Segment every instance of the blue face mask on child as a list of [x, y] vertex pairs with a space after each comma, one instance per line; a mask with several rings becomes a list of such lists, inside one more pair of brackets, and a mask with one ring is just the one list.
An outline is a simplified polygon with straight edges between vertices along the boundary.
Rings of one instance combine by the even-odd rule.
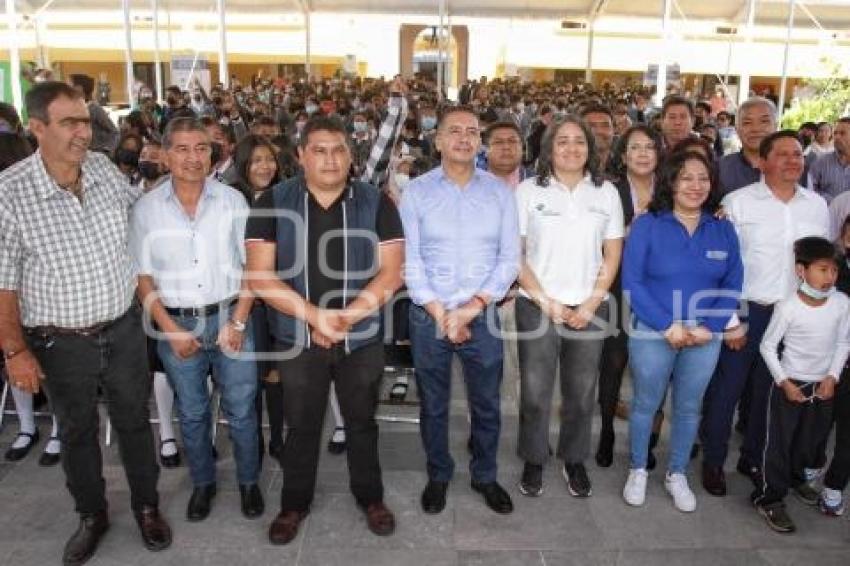
[[801, 292], [808, 297], [814, 300], [826, 300], [836, 291], [834, 286], [825, 291], [820, 290], [813, 287], [803, 280], [799, 288], [800, 292]]

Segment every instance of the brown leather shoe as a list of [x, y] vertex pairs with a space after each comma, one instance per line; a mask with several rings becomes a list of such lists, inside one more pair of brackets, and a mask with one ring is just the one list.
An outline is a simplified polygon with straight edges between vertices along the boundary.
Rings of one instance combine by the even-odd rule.
[[722, 467], [709, 465], [704, 463], [702, 469], [702, 484], [705, 490], [712, 495], [719, 497], [726, 496], [727, 489], [724, 471]]
[[395, 519], [393, 514], [382, 501], [367, 505], [363, 510], [366, 516], [367, 524], [370, 531], [376, 535], [381, 536], [387, 536], [393, 533], [395, 529]]
[[107, 511], [103, 510], [96, 513], [81, 515], [78, 529], [67, 542], [63, 554], [63, 566], [79, 566], [88, 561], [94, 554], [101, 539], [108, 529], [109, 525]]
[[269, 539], [272, 544], [277, 545], [284, 545], [290, 543], [297, 535], [300, 522], [307, 516], [308, 512], [288, 511], [281, 511], [275, 518], [269, 528]]
[[169, 525], [161, 515], [157, 507], [146, 505], [134, 512], [135, 517], [138, 524], [143, 542], [146, 548], [151, 551], [159, 551], [169, 547], [172, 541], [172, 533]]

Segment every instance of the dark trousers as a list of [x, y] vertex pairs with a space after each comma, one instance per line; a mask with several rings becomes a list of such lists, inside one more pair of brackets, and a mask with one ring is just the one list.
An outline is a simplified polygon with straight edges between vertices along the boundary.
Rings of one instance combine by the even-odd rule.
[[[523, 297], [516, 299], [516, 323], [519, 337], [518, 346], [520, 374], [520, 403], [518, 452], [520, 457], [528, 463], [543, 465], [548, 458], [550, 415], [554, 386], [557, 377], [560, 384], [560, 424], [557, 457], [568, 463], [581, 463], [588, 457], [590, 450], [592, 422], [600, 356], [603, 348], [605, 329], [592, 322], [584, 330], [573, 330], [566, 326], [553, 324], [535, 303]], [[607, 320], [609, 307], [603, 302], [595, 314], [601, 320]]]
[[453, 477], [454, 465], [449, 448], [449, 414], [451, 395], [451, 367], [454, 354], [458, 354], [462, 365], [471, 417], [472, 460], [470, 466], [472, 481], [484, 483], [497, 481], [497, 455], [501, 421], [500, 404], [500, 388], [502, 380], [503, 348], [497, 310], [492, 305], [470, 323], [471, 338], [462, 344], [457, 345], [442, 337], [433, 318], [421, 306], [413, 305], [410, 309], [411, 344], [420, 403], [420, 431], [427, 458], [428, 476], [430, 480], [447, 482]]
[[748, 301], [748, 317], [743, 321], [747, 323], [747, 344], [739, 351], [734, 351], [723, 345], [716, 369], [706, 392], [703, 403], [703, 415], [700, 432], [704, 453], [704, 462], [708, 465], [722, 467], [725, 462], [735, 409], [750, 377], [753, 388], [749, 413], [750, 417], [741, 456], [751, 465], [757, 465], [761, 458], [765, 432], [767, 395], [773, 381], [759, 351], [759, 346], [773, 311], [773, 307]]
[[850, 479], [850, 380], [850, 370], [845, 369], [838, 384], [833, 404], [833, 415], [835, 426], [835, 445], [833, 457], [828, 470], [824, 479], [824, 486], [831, 489], [842, 491], [846, 488]]
[[148, 403], [151, 389], [145, 335], [142, 328], [139, 308], [134, 306], [105, 330], [93, 336], [86, 337], [29, 332], [28, 341], [46, 376], [45, 382], [59, 426], [59, 435], [62, 446], [62, 464], [68, 488], [75, 501], [76, 511], [82, 515], [106, 510], [105, 485], [102, 472], [102, 455], [99, 443], [98, 387], [105, 393], [109, 418], [116, 433], [120, 454], [130, 489], [132, 509], [158, 504], [157, 484], [159, 473], [149, 417]]
[[620, 391], [625, 370], [628, 364], [628, 336], [622, 329], [618, 329], [618, 334], [605, 338], [599, 365], [599, 380], [598, 401], [600, 410], [602, 430], [613, 432], [613, 423], [617, 404], [620, 398]]
[[257, 362], [258, 377], [260, 381], [255, 402], [255, 409], [257, 414], [258, 432], [258, 438], [261, 460], [265, 445], [262, 427], [263, 405], [262, 399], [264, 394], [270, 432], [269, 448], [282, 445], [284, 419], [283, 410], [282, 387], [277, 375], [278, 381], [272, 382], [267, 379], [275, 366], [274, 362], [270, 358], [273, 353], [273, 342], [270, 331], [268, 319], [268, 306], [259, 301], [254, 304], [251, 314], [251, 322], [254, 334], [254, 345]]
[[[823, 401], [818, 399], [802, 403], [792, 402], [787, 399], [782, 389], [774, 382], [769, 389], [767, 415], [765, 419], [766, 439], [762, 457], [757, 463], [763, 473], [762, 486], [753, 493], [753, 499], [757, 504], [766, 505], [782, 501], [789, 489], [805, 482], [802, 471], [805, 467], [810, 467], [818, 457], [819, 446], [831, 430], [832, 420], [833, 400]], [[806, 384], [795, 382], [806, 397], [813, 396], [817, 383]]]
[[375, 418], [380, 383], [383, 370], [383, 344], [377, 341], [347, 354], [341, 344], [328, 349], [314, 347], [304, 350], [291, 359], [278, 361], [278, 369], [282, 377], [284, 413], [288, 424], [282, 459], [283, 483], [281, 494], [281, 510], [303, 512], [309, 508], [314, 495], [322, 432], [330, 385], [333, 380], [345, 426], [351, 491], [360, 505], [365, 506], [383, 500], [383, 487], [378, 455], [378, 428]]

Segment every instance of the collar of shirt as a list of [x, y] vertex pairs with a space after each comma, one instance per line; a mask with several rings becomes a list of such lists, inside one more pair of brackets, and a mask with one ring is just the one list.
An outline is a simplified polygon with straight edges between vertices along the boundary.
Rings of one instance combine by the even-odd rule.
[[[195, 217], [196, 219], [200, 217], [202, 210], [202, 204], [207, 203], [212, 199], [220, 195], [222, 187], [227, 186], [213, 179], [207, 178], [204, 184]], [[159, 195], [162, 199], [168, 201], [173, 201], [176, 206], [182, 211], [184, 210], [182, 205], [177, 198], [170, 175], [167, 180], [161, 184]]]
[[[473, 173], [465, 188], [464, 186], [463, 189], [469, 189], [474, 187], [482, 178], [483, 171], [477, 167], [473, 167]], [[438, 173], [438, 178], [441, 183], [446, 183], [452, 186], [457, 187], [456, 183], [448, 176], [442, 164], [435, 169]]]
[[549, 188], [557, 188], [569, 194], [577, 194], [586, 190], [589, 188], [598, 188], [593, 183], [590, 175], [586, 174], [576, 185], [572, 190], [555, 178], [554, 173], [550, 178]]
[[[42, 155], [39, 148], [36, 154], [37, 174], [42, 178], [35, 185], [40, 197], [45, 200], [62, 195], [69, 194], [67, 190], [62, 188], [48, 172], [45, 166]], [[98, 184], [98, 176], [94, 174], [90, 165], [88, 154], [81, 164], [81, 170], [82, 182], [84, 193]]]
[[749, 161], [744, 154], [743, 150], [736, 152], [742, 165], [754, 171], [758, 171], [760, 176], [761, 174], [760, 169]]
[[[762, 178], [755, 186], [754, 196], [763, 199], [773, 199], [778, 200], [762, 176]], [[815, 195], [815, 194], [798, 185], [795, 185], [795, 194], [789, 202], [800, 199], [812, 199]]]

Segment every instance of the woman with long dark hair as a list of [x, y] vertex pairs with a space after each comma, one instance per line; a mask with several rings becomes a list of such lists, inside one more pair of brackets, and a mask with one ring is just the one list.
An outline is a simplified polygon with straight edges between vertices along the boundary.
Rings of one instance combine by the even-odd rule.
[[543, 135], [536, 176], [521, 183], [516, 190], [524, 257], [519, 278], [521, 290], [516, 306], [520, 376], [520, 417], [518, 451], [525, 464], [519, 488], [525, 496], [538, 496], [543, 492], [542, 469], [548, 457], [550, 412], [557, 367], [560, 367], [561, 419], [557, 456], [564, 462], [562, 471], [570, 495], [587, 498], [593, 491], [583, 463], [590, 453], [592, 421], [599, 363], [609, 316], [608, 293], [619, 266], [624, 228], [622, 207], [616, 188], [601, 177], [600, 166], [592, 135], [579, 118], [567, 116], [553, 120]]
[[[277, 152], [277, 148], [264, 136], [249, 134], [240, 140], [234, 148], [233, 157], [237, 180], [233, 187], [242, 192], [249, 203], [253, 203], [259, 196], [279, 182]], [[282, 388], [279, 374], [270, 360], [257, 359], [258, 375], [262, 385], [258, 390], [256, 404], [260, 453], [261, 459], [265, 444], [262, 431], [262, 392], [265, 391], [266, 405], [270, 430], [270, 437], [268, 449], [270, 455], [279, 460], [282, 455], [283, 443], [283, 401]], [[261, 357], [272, 351], [272, 341], [269, 328], [267, 307], [262, 301], [256, 301], [251, 312], [251, 323], [253, 327], [255, 350]]]
[[696, 510], [696, 499], [688, 484], [686, 474], [691, 448], [697, 434], [702, 400], [718, 359], [723, 331], [736, 309], [743, 282], [743, 269], [737, 235], [730, 221], [716, 217], [720, 199], [719, 183], [710, 163], [700, 152], [671, 153], [662, 166], [649, 212], [633, 222], [624, 253], [622, 280], [634, 317], [629, 340], [629, 361], [634, 387], [629, 426], [631, 459], [630, 472], [622, 495], [626, 502], [634, 507], [644, 504], [647, 479], [647, 451], [653, 419], [670, 388], [672, 400], [670, 454], [664, 486], [679, 511], [688, 512]]

